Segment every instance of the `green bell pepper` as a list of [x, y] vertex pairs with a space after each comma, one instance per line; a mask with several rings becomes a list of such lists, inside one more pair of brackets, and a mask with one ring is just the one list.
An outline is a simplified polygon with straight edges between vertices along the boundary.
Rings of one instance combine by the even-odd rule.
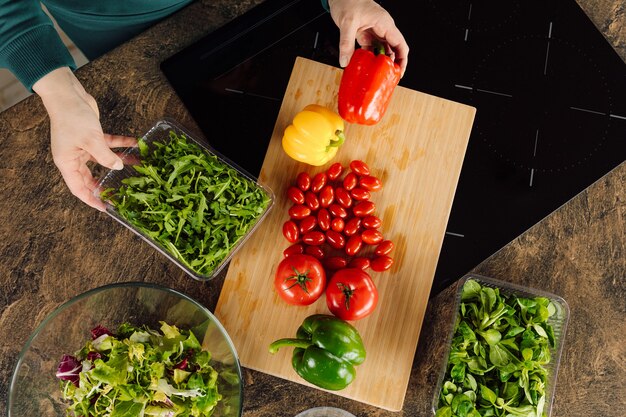
[[341, 390], [348, 386], [355, 378], [356, 374], [355, 366], [364, 362], [366, 355], [365, 349], [360, 335], [356, 329], [346, 321], [330, 315], [315, 314], [306, 318], [297, 331], [296, 338], [286, 338], [277, 340], [270, 344], [269, 349], [270, 353], [275, 353], [283, 346], [293, 346], [292, 366], [301, 377], [310, 383], [328, 390]]

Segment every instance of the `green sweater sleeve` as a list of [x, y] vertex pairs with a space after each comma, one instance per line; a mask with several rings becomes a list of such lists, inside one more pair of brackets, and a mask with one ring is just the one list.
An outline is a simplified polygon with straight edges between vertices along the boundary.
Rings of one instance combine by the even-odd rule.
[[57, 68], [64, 67], [76, 68], [74, 60], [60, 38], [50, 19], [43, 11], [38, 0], [0, 0], [0, 67], [9, 69], [27, 89], [32, 90], [32, 85], [42, 77]]

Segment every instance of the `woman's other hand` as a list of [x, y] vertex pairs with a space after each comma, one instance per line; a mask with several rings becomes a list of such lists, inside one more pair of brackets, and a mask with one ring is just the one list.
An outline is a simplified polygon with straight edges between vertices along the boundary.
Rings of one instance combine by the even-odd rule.
[[123, 163], [120, 157], [113, 152], [110, 148], [135, 146], [137, 142], [134, 138], [104, 134], [99, 119], [98, 107], [94, 98], [86, 92], [69, 68], [65, 67], [53, 71], [40, 79], [33, 85], [33, 89], [41, 98], [50, 118], [51, 150], [54, 161], [71, 193], [87, 204], [101, 211], [105, 211], [105, 204], [92, 193], [97, 184], [87, 165], [87, 161], [94, 161], [110, 169], [123, 169]]

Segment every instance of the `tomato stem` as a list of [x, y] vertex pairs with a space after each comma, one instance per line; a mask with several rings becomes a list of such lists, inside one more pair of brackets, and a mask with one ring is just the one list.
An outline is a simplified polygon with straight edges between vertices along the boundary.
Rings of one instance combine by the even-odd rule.
[[300, 273], [295, 267], [292, 267], [295, 275], [292, 275], [284, 279], [286, 283], [293, 280], [295, 282], [287, 288], [284, 288], [284, 291], [287, 291], [294, 287], [294, 286], [299, 285], [303, 291], [307, 294], [309, 294], [307, 283], [313, 280], [307, 275], [311, 272], [307, 269], [304, 273]]
[[345, 297], [345, 307], [347, 311], [350, 309], [350, 299], [352, 296], [354, 292], [355, 291], [348, 286], [340, 282], [338, 283], [337, 284], [338, 288], [342, 291]]

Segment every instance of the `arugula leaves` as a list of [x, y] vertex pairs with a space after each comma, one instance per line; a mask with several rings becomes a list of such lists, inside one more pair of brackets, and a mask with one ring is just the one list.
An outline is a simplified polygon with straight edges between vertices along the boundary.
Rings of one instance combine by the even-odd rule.
[[554, 330], [547, 320], [557, 312], [554, 305], [547, 297], [525, 298], [501, 294], [499, 289], [482, 285], [475, 280], [470, 279], [465, 282], [461, 292], [461, 301], [448, 360], [447, 370], [439, 397], [436, 417], [545, 417], [544, 409], [548, 371], [546, 367], [550, 362], [551, 348], [555, 347]]
[[137, 142], [142, 161], [133, 167], [138, 175], [123, 179], [119, 189], [109, 188], [101, 192], [101, 199], [110, 201], [119, 215], [144, 234], [152, 239], [190, 270], [200, 275], [210, 275], [230, 253], [234, 247], [249, 231], [270, 205], [270, 198], [266, 191], [212, 154], [205, 151], [197, 144], [171, 129], [168, 142], [155, 141], [148, 144], [143, 138]]
[[[63, 398], [69, 402], [67, 415], [102, 417], [132, 417], [155, 416], [171, 417], [180, 416], [209, 417], [224, 396], [218, 389], [218, 379], [225, 388], [238, 383], [238, 378], [233, 379], [232, 372], [223, 377], [210, 364], [211, 354], [202, 348], [194, 333], [162, 322], [159, 331], [144, 327], [136, 327], [126, 323], [119, 326], [116, 336], [109, 333], [87, 342], [72, 360], [82, 366], [78, 380], [69, 380], [57, 374], [62, 381]], [[70, 355], [65, 355], [59, 368], [65, 365]]]

